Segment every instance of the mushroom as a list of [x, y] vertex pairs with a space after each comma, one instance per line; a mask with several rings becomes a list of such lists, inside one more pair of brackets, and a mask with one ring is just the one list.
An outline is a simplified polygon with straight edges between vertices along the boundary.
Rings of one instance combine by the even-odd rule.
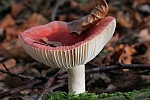
[[[69, 92], [71, 92], [77, 94], [85, 92], [85, 64], [94, 58], [103, 48], [108, 41], [109, 41], [113, 34], [115, 30], [116, 25], [116, 21], [114, 17], [109, 16], [97, 22], [94, 26], [93, 26], [85, 32], [79, 35], [77, 34], [71, 34], [68, 30], [67, 24], [66, 22], [58, 21], [54, 21], [49, 23], [45, 25], [37, 26], [29, 29], [21, 33], [18, 37], [21, 43], [28, 54], [36, 60], [45, 64], [51, 67], [63, 69], [67, 69], [68, 71], [68, 80]], [[52, 42], [57, 43], [58, 41], [59, 45], [60, 46], [52, 46], [48, 44]]]

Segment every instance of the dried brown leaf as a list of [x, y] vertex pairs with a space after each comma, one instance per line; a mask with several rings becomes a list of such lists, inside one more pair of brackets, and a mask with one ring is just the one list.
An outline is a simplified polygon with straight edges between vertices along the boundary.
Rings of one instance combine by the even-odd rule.
[[142, 29], [139, 33], [138, 38], [139, 36], [140, 41], [150, 41], [150, 33], [148, 28], [144, 28], [146, 29]]
[[118, 61], [123, 63], [126, 64], [131, 64], [132, 59], [132, 55], [136, 52], [134, 48], [134, 45], [130, 46], [128, 45], [124, 45], [122, 49], [123, 49], [123, 51], [118, 60]]
[[133, 11], [133, 15], [131, 16], [134, 18], [132, 18], [135, 24], [134, 23], [135, 27], [136, 27], [136, 26], [141, 24], [143, 21], [140, 15], [137, 11]]
[[[23, 4], [19, 3], [12, 3], [11, 6], [11, 14], [12, 16], [16, 16], [20, 13], [25, 9], [25, 6]], [[18, 8], [19, 8], [19, 9], [18, 10]]]
[[80, 34], [88, 29], [96, 23], [107, 15], [108, 11], [108, 6], [105, 0], [95, 0], [96, 5], [92, 12], [88, 15], [84, 17], [82, 17], [82, 18], [78, 20], [74, 20], [74, 21], [68, 23], [68, 26], [70, 33], [76, 33]]
[[[10, 14], [9, 14], [7, 15], [6, 15], [0, 23], [0, 28], [4, 29], [4, 31], [6, 35], [6, 40], [10, 40], [7, 38], [9, 38], [13, 39], [11, 38], [16, 36], [16, 22]], [[10, 36], [11, 36], [11, 37], [10, 38]]]
[[7, 27], [15, 25], [17, 23], [15, 21], [9, 13], [8, 15], [6, 15], [2, 21], [0, 23], [0, 28], [4, 28], [5, 29]]
[[17, 77], [12, 77], [14, 76], [7, 75], [4, 80], [4, 84], [12, 88], [18, 87], [23, 85], [23, 83], [21, 79]]
[[[16, 60], [12, 58], [9, 59], [3, 62], [8, 69], [10, 69], [16, 65]], [[0, 73], [0, 80], [3, 80], [6, 75], [7, 74]], [[0, 70], [5, 70], [5, 69], [2, 63], [0, 63]]]
[[47, 90], [51, 93], [54, 92], [55, 89], [59, 88], [64, 86], [65, 82], [65, 80], [58, 80], [53, 83], [53, 85]]
[[143, 56], [136, 56], [132, 58], [132, 63], [135, 64], [148, 64], [149, 66], [150, 62], [150, 56], [149, 58], [146, 54], [145, 56], [141, 55]]
[[132, 24], [130, 19], [129, 16], [126, 15], [121, 12], [118, 12], [117, 15], [117, 20], [118, 26], [125, 28], [132, 28]]
[[96, 4], [95, 8], [93, 10], [88, 16], [82, 18], [84, 19], [82, 27], [82, 31], [86, 31], [89, 27], [93, 26], [96, 22], [100, 20], [106, 16], [108, 12], [108, 6], [105, 0], [95, 0]]
[[[16, 64], [16, 60], [12, 58], [9, 59], [3, 62], [8, 69], [14, 67]], [[0, 68], [1, 70], [5, 70], [5, 69], [2, 63], [0, 63]]]
[[43, 39], [37, 39], [39, 40], [35, 41], [35, 43], [42, 44], [44, 45], [53, 47], [62, 46], [62, 43], [58, 41], [50, 41], [46, 38], [41, 38]]

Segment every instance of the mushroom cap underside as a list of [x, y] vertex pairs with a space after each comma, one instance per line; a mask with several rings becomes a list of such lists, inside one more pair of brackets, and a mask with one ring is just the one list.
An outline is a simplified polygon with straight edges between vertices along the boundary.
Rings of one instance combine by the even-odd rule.
[[[116, 21], [115, 18], [109, 16], [101, 20], [85, 32], [80, 35], [76, 34], [70, 34], [68, 30], [67, 24], [66, 22], [58, 21], [51, 22], [45, 25], [34, 27], [23, 32], [18, 36], [21, 43], [28, 54], [36, 60], [45, 64], [51, 67], [66, 69], [70, 69], [71, 68], [79, 65], [84, 64], [93, 59], [102, 49], [112, 36], [115, 30], [116, 25]], [[42, 38], [46, 38], [50, 41], [57, 41], [62, 43], [62, 46], [53, 47], [41, 44], [37, 44], [35, 41]]]

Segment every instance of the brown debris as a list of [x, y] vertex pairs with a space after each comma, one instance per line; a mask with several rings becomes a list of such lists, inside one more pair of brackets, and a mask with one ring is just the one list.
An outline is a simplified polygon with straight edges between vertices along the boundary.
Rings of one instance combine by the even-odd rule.
[[82, 17], [82, 18], [78, 20], [74, 20], [74, 21], [68, 23], [68, 28], [70, 33], [75, 33], [80, 34], [85, 31], [87, 30], [100, 20], [102, 19], [107, 15], [108, 11], [108, 5], [105, 0], [95, 0], [96, 5], [95, 6], [95, 7], [92, 12], [88, 15], [84, 17]]
[[50, 41], [46, 38], [42, 38], [44, 39], [39, 39], [36, 41], [35, 42], [35, 43], [40, 44], [47, 46], [55, 47], [60, 46], [62, 46], [62, 43], [58, 41]]
[[[92, 81], [94, 85], [92, 85], [87, 91], [97, 93], [106, 92], [127, 91], [134, 89], [141, 86], [146, 85], [150, 83], [150, 75], [149, 71], [150, 59], [150, 13], [149, 8], [150, 4], [150, 0], [129, 0], [125, 1], [113, 0], [107, 0], [109, 8], [108, 15], [107, 12], [107, 7], [104, 0], [95, 0], [97, 1], [102, 1], [103, 6], [98, 6], [95, 7], [95, 2], [94, 0], [84, 0], [84, 2], [80, 0], [62, 0], [65, 2], [60, 2], [61, 0], [30, 0], [18, 1], [14, 0], [8, 3], [6, 0], [1, 0], [6, 2], [6, 5], [2, 5], [0, 11], [0, 72], [0, 79], [3, 84], [0, 88], [1, 88], [1, 95], [0, 100], [6, 93], [6, 99], [19, 99], [23, 100], [28, 97], [29, 100], [35, 98], [39, 92], [43, 89], [43, 85], [45, 82], [47, 76], [50, 77], [57, 73], [58, 69], [50, 71], [50, 75], [48, 72], [50, 70], [47, 66], [33, 60], [24, 50], [20, 44], [18, 40], [18, 34], [23, 31], [27, 29], [38, 25], [42, 25], [52, 21], [52, 15], [54, 20], [65, 21], [67, 22], [79, 19], [89, 14], [84, 21], [85, 21], [85, 31], [89, 26], [89, 24], [93, 25], [99, 19], [96, 11], [104, 11], [100, 18], [107, 16], [114, 16], [117, 21], [117, 27], [114, 35], [99, 55], [90, 62], [86, 63], [86, 71], [87, 75], [86, 80], [88, 82]], [[61, 81], [62, 79], [66, 80], [68, 74], [66, 73], [56, 77], [56, 80], [51, 80], [53, 86], [49, 88], [51, 92], [59, 91], [63, 91], [67, 92], [67, 82]], [[102, 72], [112, 80], [108, 82], [105, 82], [105, 79], [98, 79], [93, 82], [94, 78], [89, 77], [89, 75], [97, 75], [101, 76]], [[45, 39], [41, 39], [37, 42], [41, 42], [47, 45], [57, 46], [62, 44], [56, 41], [49, 41]], [[74, 23], [75, 27], [80, 26], [75, 31], [79, 32], [82, 30], [82, 26], [83, 20], [79, 20], [78, 22]], [[20, 78], [18, 78], [9, 73], [15, 73]], [[35, 76], [41, 77], [42, 79], [35, 78]], [[94, 23], [88, 23], [92, 19]], [[4, 64], [6, 65], [7, 69], [2, 65]], [[121, 62], [122, 64], [117, 64], [117, 62]], [[27, 79], [27, 81], [22, 81], [23, 79]], [[95, 8], [99, 7], [99, 10]], [[128, 69], [127, 71], [122, 69]], [[7, 72], [7, 75], [3, 73]], [[11, 97], [12, 94], [15, 97]], [[8, 73], [6, 70], [9, 69]], [[96, 16], [91, 15], [93, 14], [96, 15]], [[94, 7], [95, 9], [92, 11]], [[23, 83], [27, 83], [26, 85]], [[81, 24], [81, 26], [78, 25]], [[29, 90], [26, 89], [29, 88]]]
[[131, 28], [132, 26], [132, 21], [129, 19], [130, 18], [121, 12], [118, 12], [117, 15], [117, 19], [119, 26], [123, 27], [124, 28]]
[[11, 15], [15, 17], [21, 13], [25, 8], [25, 6], [23, 4], [19, 3], [12, 3], [11, 6]]
[[140, 89], [140, 87], [143, 83], [142, 84], [142, 79], [140, 75], [136, 74], [128, 73], [126, 74], [121, 76], [116, 79], [117, 80], [115, 85], [117, 89], [117, 90], [122, 91], [128, 91], [134, 89]]

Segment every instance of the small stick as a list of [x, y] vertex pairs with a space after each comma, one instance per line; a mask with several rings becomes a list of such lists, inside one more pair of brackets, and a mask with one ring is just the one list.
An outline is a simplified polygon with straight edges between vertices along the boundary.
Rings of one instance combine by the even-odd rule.
[[36, 78], [35, 77], [29, 76], [18, 74], [12, 73], [9, 71], [0, 70], [0, 72], [7, 74], [11, 76], [18, 77], [19, 78], [32, 80]]
[[126, 69], [126, 68], [129, 69], [145, 69], [150, 70], [150, 65], [136, 64], [121, 64], [113, 65], [109, 66], [101, 67], [98, 65], [91, 62], [88, 62], [89, 65], [96, 67], [96, 68], [89, 69], [85, 71], [86, 73], [87, 74], [93, 72], [104, 72], [113, 70]]
[[[39, 100], [39, 97], [40, 99], [43, 95], [44, 94], [46, 93], [48, 88], [50, 87], [48, 86], [51, 86], [56, 79], [67, 78], [68, 76], [66, 73], [65, 76], [61, 76], [62, 74], [66, 72], [67, 71], [61, 70], [59, 70], [56, 74], [49, 78], [45, 77], [34, 77], [28, 76], [12, 73], [8, 71], [0, 70], [0, 72], [8, 74], [11, 76], [22, 78], [33, 80], [34, 79], [39, 79], [39, 81], [26, 85], [16, 88], [9, 90], [5, 92], [1, 92], [0, 94], [0, 98], [4, 96], [7, 96], [20, 91], [28, 88], [32, 88], [32, 87], [40, 85], [46, 83], [43, 90], [41, 92], [37, 97], [35, 100]], [[91, 62], [88, 62], [87, 65], [93, 66], [96, 68], [89, 69], [85, 71], [87, 75], [88, 74], [94, 72], [104, 72], [113, 70], [124, 69], [126, 68], [131, 69], [139, 69], [150, 70], [150, 65], [136, 64], [123, 64], [121, 63], [120, 65], [120, 63], [116, 65], [107, 66], [103, 67], [101, 67], [98, 65]]]
[[12, 95], [26, 89], [32, 88], [40, 85], [46, 83], [43, 81], [39, 80], [39, 81], [31, 83], [32, 84], [29, 84], [19, 87], [8, 90], [9, 91], [0, 92], [0, 98], [6, 97], [7, 96]]
[[7, 72], [11, 72], [9, 70], [3, 62], [2, 64], [3, 66]]
[[1, 73], [3, 73], [7, 74], [11, 76], [17, 77], [23, 79], [33, 80], [36, 79], [40, 80], [45, 81], [49, 79], [48, 77], [35, 77], [23, 75], [10, 72], [2, 70], [0, 70]]
[[58, 77], [59, 76], [63, 74], [63, 73], [67, 71], [62, 70], [59, 70], [58, 72], [51, 77], [49, 79], [46, 83], [43, 89], [39, 95], [38, 93], [38, 96], [33, 100], [40, 100], [38, 99], [42, 98], [42, 96], [46, 93], [48, 89]]
[[[141, 74], [149, 72], [150, 68], [150, 65], [136, 64], [129, 64], [117, 63], [117, 65], [113, 65], [100, 67], [100, 66], [94, 63], [90, 62], [89, 61], [86, 65], [94, 66], [95, 68], [88, 69], [84, 72], [87, 74], [97, 72], [109, 72], [109, 71], [114, 74], [125, 74], [122, 72], [116, 72], [113, 70], [126, 69], [124, 68], [133, 69], [143, 69], [143, 70], [136, 73]], [[60, 79], [64, 79], [68, 77], [68, 74], [64, 74], [64, 75], [57, 77]]]
[[49, 79], [46, 77], [35, 77], [23, 75], [10, 72], [9, 70], [3, 62], [2, 64], [6, 70], [7, 71], [1, 70], [0, 71], [1, 72], [7, 74], [11, 76], [17, 77], [23, 79], [27, 79], [31, 80], [36, 79], [43, 80], [44, 81]]

